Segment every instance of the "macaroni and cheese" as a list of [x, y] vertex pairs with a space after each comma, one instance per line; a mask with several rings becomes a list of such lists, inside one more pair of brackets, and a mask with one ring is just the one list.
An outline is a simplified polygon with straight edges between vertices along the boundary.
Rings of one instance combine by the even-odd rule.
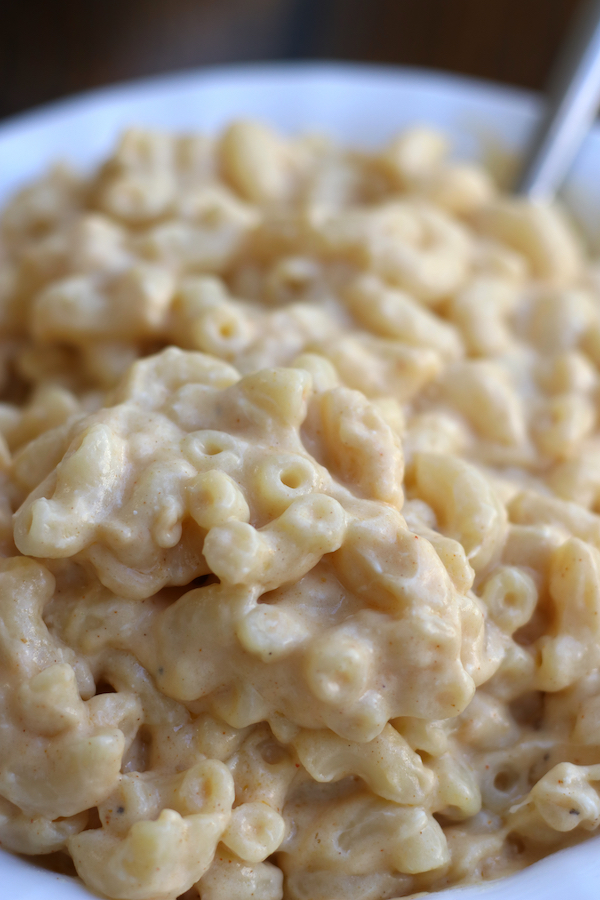
[[87, 178], [59, 165], [14, 197], [2, 214], [0, 245], [0, 841], [8, 850], [31, 855], [68, 854], [85, 885], [112, 900], [384, 900], [502, 876], [594, 833], [600, 826], [600, 277], [560, 207], [503, 196], [483, 168], [451, 161], [443, 136], [419, 126], [377, 153], [348, 150], [314, 134], [288, 140], [259, 123], [238, 121], [217, 138], [128, 130], [104, 166]]

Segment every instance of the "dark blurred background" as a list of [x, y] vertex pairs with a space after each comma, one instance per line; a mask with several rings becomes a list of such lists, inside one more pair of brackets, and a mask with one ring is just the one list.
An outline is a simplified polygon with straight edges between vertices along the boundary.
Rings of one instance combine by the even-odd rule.
[[185, 68], [229, 62], [312, 58], [388, 63], [439, 69], [536, 89], [543, 88], [555, 53], [580, 0], [0, 0], [0, 117], [79, 91], [118, 81]]

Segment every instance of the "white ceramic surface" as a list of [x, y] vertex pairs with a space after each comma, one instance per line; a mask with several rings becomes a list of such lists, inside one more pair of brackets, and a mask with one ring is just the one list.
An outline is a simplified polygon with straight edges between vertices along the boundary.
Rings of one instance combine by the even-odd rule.
[[[530, 93], [456, 77], [405, 69], [326, 64], [289, 64], [223, 68], [172, 75], [88, 93], [0, 123], [0, 205], [16, 188], [41, 172], [53, 160], [66, 157], [85, 169], [100, 160], [109, 150], [119, 132], [130, 123], [173, 129], [216, 131], [233, 117], [258, 117], [288, 132], [315, 130], [326, 131], [338, 139], [364, 146], [378, 146], [407, 124], [417, 122], [438, 125], [452, 137], [457, 157], [477, 159], [493, 148], [515, 153], [524, 146], [539, 116], [540, 101]], [[555, 855], [502, 882], [463, 889], [454, 889], [431, 896], [453, 900], [600, 900], [600, 837]], [[54, 874], [0, 851], [0, 897], [12, 900], [87, 900], [92, 895], [75, 880]], [[588, 137], [564, 191], [564, 197], [583, 223], [593, 245], [600, 245], [600, 131], [597, 127]]]

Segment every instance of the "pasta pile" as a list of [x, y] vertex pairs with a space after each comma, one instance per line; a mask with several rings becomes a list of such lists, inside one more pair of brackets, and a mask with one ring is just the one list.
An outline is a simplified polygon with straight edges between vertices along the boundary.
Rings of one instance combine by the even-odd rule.
[[343, 148], [320, 136], [281, 137], [260, 123], [239, 121], [215, 139], [130, 129], [104, 166], [87, 178], [59, 165], [8, 203], [0, 225], [0, 839], [8, 850], [33, 855], [68, 854], [85, 885], [113, 900], [384, 900], [505, 875], [588, 836], [600, 827], [600, 276], [559, 208], [501, 195], [484, 169], [451, 161], [442, 135], [416, 126], [376, 154]]

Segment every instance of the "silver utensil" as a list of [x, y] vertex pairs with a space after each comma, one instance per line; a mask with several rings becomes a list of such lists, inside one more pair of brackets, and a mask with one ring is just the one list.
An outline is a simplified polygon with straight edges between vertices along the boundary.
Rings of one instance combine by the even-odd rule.
[[546, 111], [535, 134], [517, 184], [518, 192], [532, 199], [549, 199], [555, 194], [563, 181], [584, 138], [593, 122], [600, 103], [600, 0], [583, 0], [583, 4], [567, 37], [551, 75]]

